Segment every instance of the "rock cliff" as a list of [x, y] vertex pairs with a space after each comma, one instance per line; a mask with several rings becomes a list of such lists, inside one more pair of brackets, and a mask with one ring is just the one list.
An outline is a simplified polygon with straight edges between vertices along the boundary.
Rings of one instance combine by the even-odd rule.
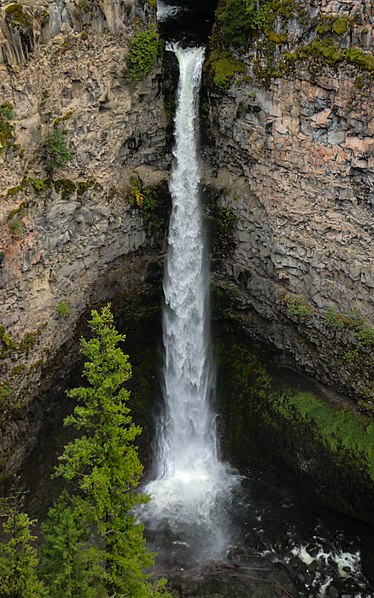
[[237, 218], [234, 251], [222, 260], [215, 279], [235, 298], [237, 314], [251, 331], [291, 353], [302, 367], [336, 388], [355, 397], [366, 410], [374, 407], [373, 361], [374, 321], [373, 116], [372, 90], [374, 63], [370, 50], [373, 36], [371, 3], [358, 1], [280, 1], [247, 4], [246, 17], [240, 16], [234, 0], [226, 0], [219, 3], [206, 74], [207, 96], [203, 109], [210, 143], [205, 147], [206, 183], [217, 190], [221, 205], [228, 206]]
[[[130, 38], [154, 22], [156, 10], [146, 2], [115, 0], [79, 1], [68, 0], [3, 2], [0, 18], [0, 167], [1, 171], [0, 226], [0, 283], [1, 287], [0, 332], [1, 367], [0, 402], [2, 406], [0, 454], [3, 468], [12, 447], [12, 460], [7, 467], [12, 467], [21, 456], [13, 449], [21, 437], [36, 435], [37, 421], [31, 430], [24, 416], [47, 374], [48, 365], [72, 333], [87, 305], [110, 297], [126, 285], [139, 286], [146, 275], [147, 251], [151, 259], [158, 259], [151, 239], [146, 237], [140, 202], [131, 206], [128, 200], [129, 179], [135, 176], [137, 183], [156, 186], [167, 177], [169, 157], [166, 153], [166, 116], [160, 91], [161, 67], [158, 59], [150, 72], [137, 82], [125, 77], [125, 58]], [[45, 141], [57, 129], [71, 158], [58, 168], [48, 168]]]

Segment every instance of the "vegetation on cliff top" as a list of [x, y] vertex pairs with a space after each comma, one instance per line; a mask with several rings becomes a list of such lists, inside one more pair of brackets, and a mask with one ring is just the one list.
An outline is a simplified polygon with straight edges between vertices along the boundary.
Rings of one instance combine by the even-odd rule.
[[[221, 0], [216, 13], [216, 21], [211, 39], [211, 49], [209, 61], [214, 85], [219, 89], [226, 90], [235, 74], [246, 70], [245, 65], [240, 60], [241, 48], [246, 47], [253, 53], [251, 61], [251, 76], [266, 88], [270, 85], [272, 78], [287, 74], [297, 62], [304, 62], [306, 67], [313, 73], [319, 73], [318, 69], [324, 64], [335, 67], [345, 63], [353, 65], [358, 69], [372, 75], [374, 71], [374, 60], [372, 54], [354, 46], [341, 48], [341, 38], [354, 26], [353, 21], [343, 17], [327, 17], [323, 15], [309, 17], [302, 5], [296, 0], [231, 0]], [[290, 33], [289, 22], [291, 18], [298, 20], [301, 32], [306, 23], [309, 23], [308, 33], [303, 36], [299, 34], [299, 47], [290, 51], [288, 44]], [[315, 38], [305, 44], [305, 39], [310, 40], [312, 28]], [[298, 41], [293, 33], [293, 49]], [[221, 59], [224, 52], [224, 61]]]

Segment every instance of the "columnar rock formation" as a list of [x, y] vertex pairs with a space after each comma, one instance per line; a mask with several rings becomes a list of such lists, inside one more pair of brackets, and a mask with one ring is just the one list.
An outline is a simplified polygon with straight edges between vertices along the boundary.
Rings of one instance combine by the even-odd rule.
[[[110, 296], [123, 285], [141, 282], [145, 269], [125, 257], [148, 245], [140, 210], [131, 207], [127, 198], [130, 176], [139, 175], [145, 184], [156, 184], [166, 178], [165, 135], [166, 119], [160, 87], [160, 65], [156, 64], [151, 74], [139, 82], [127, 83], [124, 76], [126, 47], [130, 36], [154, 20], [155, 10], [146, 3], [111, 0], [92, 2], [61, 0], [51, 2], [26, 0], [22, 3], [4, 2], [1, 9], [0, 100], [3, 122], [8, 134], [0, 152], [1, 185], [0, 214], [0, 252], [2, 381], [0, 385], [3, 414], [0, 449], [7, 455], [24, 425], [15, 423], [37, 393], [41, 373], [65, 341], [71, 336], [75, 323], [88, 304]], [[45, 139], [56, 127], [63, 132], [72, 158], [65, 166], [52, 173], [46, 169]], [[110, 289], [110, 270], [116, 267], [115, 284]], [[94, 283], [106, 276], [107, 288]], [[127, 274], [121, 282], [120, 263]]]
[[[271, 29], [251, 37], [244, 47], [227, 44], [236, 71], [224, 93], [216, 87], [224, 86], [217, 75], [225, 66], [211, 53], [211, 82], [216, 72], [215, 85], [210, 85], [208, 127], [214, 144], [206, 152], [208, 166], [206, 181], [221, 190], [221, 202], [229, 205], [238, 218], [235, 251], [223, 261], [219, 278], [225, 284], [231, 281], [243, 318], [249, 328], [291, 353], [304, 368], [340, 389], [360, 397], [373, 406], [374, 390], [372, 353], [374, 312], [374, 219], [373, 103], [371, 98], [374, 66], [369, 50], [372, 40], [372, 6], [366, 2], [305, 2], [280, 2]], [[365, 329], [366, 339], [357, 330], [357, 325]]]

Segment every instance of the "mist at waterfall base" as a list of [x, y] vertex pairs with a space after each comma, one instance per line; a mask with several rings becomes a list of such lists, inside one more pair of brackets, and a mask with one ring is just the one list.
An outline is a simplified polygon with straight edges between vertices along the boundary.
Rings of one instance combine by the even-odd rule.
[[227, 536], [230, 525], [227, 516], [233, 488], [239, 480], [218, 457], [215, 418], [211, 405], [214, 392], [214, 369], [210, 355], [209, 320], [209, 272], [205, 256], [205, 243], [199, 191], [198, 124], [199, 94], [204, 53], [204, 47], [181, 48], [178, 44], [168, 44], [167, 49], [175, 53], [179, 64], [179, 78], [175, 124], [174, 164], [169, 184], [172, 200], [172, 209], [168, 242], [169, 246], [164, 275], [165, 306], [163, 316], [164, 366], [164, 390], [165, 410], [159, 420], [157, 443], [156, 479], [148, 484], [145, 490], [152, 498], [142, 514], [150, 529], [167, 530], [181, 546], [188, 546], [193, 559], [223, 558], [227, 547]]

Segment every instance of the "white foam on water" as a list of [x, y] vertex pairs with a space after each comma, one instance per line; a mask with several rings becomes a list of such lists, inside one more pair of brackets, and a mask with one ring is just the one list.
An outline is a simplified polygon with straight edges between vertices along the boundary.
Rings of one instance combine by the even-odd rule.
[[[359, 552], [350, 552], [342, 550], [333, 550], [327, 551], [321, 546], [316, 545], [311, 547], [311, 544], [295, 546], [290, 552], [308, 566], [315, 561], [321, 562], [335, 572], [336, 577], [343, 579], [356, 578], [358, 581], [362, 580], [361, 557]], [[318, 571], [312, 585], [319, 586], [318, 598], [324, 598], [328, 587], [332, 583], [334, 578], [329, 574], [326, 578]], [[359, 593], [356, 598], [361, 598]]]
[[157, 22], [164, 22], [171, 18], [172, 18], [184, 11], [183, 7], [173, 5], [157, 0]]

